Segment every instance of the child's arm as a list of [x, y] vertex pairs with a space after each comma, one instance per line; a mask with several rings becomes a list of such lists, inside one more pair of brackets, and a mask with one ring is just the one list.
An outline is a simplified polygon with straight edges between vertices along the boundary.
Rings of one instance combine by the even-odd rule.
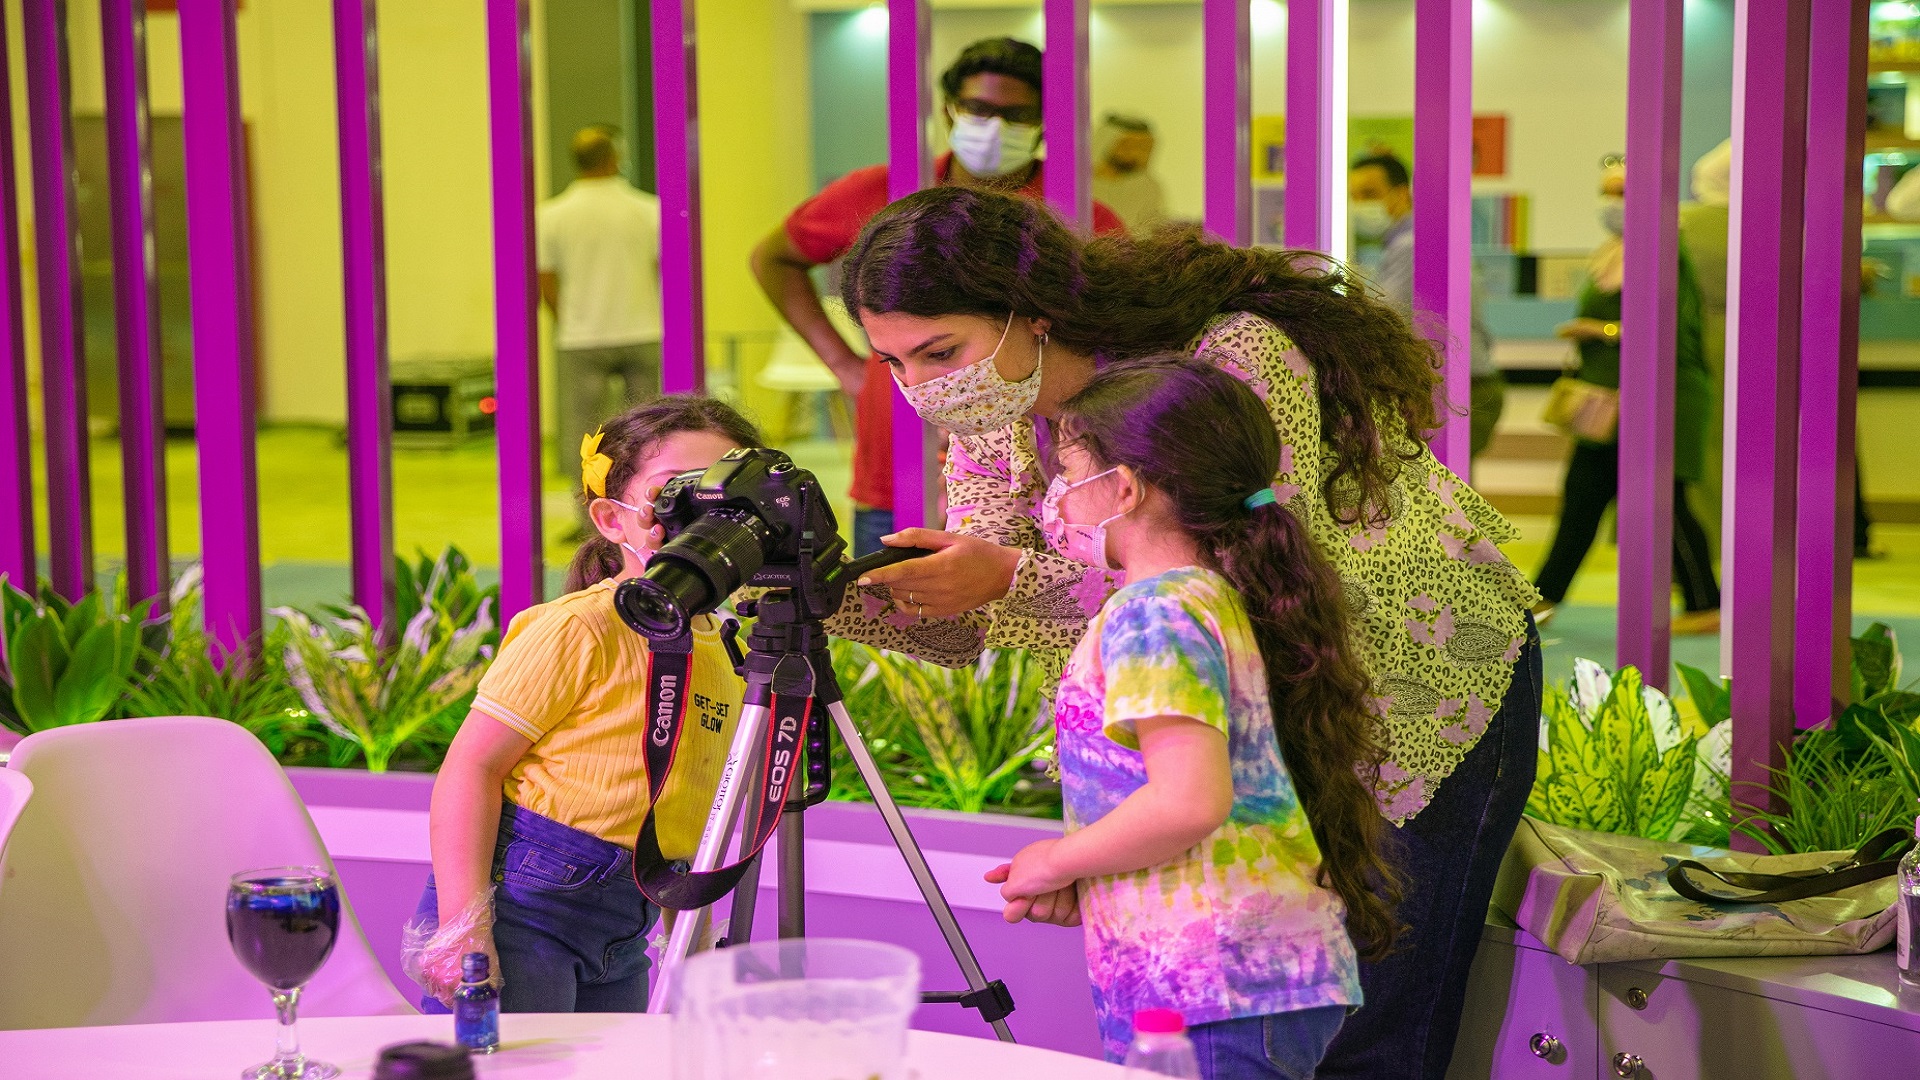
[[532, 742], [481, 711], [470, 712], [452, 742], [433, 788], [430, 810], [430, 843], [441, 924], [450, 926], [469, 905], [490, 893], [492, 864], [506, 776], [532, 746]]
[[1170, 861], [1192, 849], [1222, 825], [1230, 815], [1234, 797], [1227, 739], [1218, 729], [1188, 717], [1164, 716], [1138, 720], [1135, 727], [1149, 780], [1098, 821], [1059, 840], [1039, 841], [1016, 854], [1001, 892], [1009, 902], [1007, 914], [1016, 922], [1027, 910], [1018, 902], [1058, 890], [1080, 879], [1131, 872]]

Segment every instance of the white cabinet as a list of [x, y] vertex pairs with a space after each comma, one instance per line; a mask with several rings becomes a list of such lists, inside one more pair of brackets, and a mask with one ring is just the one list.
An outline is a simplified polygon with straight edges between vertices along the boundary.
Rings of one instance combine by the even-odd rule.
[[1461, 1029], [1447, 1080], [1571, 1080], [1593, 1080], [1597, 1049], [1594, 1019], [1597, 987], [1588, 969], [1572, 966], [1550, 952], [1525, 945], [1490, 931], [1476, 956], [1467, 991]]
[[1920, 1032], [1840, 1013], [1619, 965], [1596, 968], [1599, 991], [1597, 1019], [1601, 1077], [1624, 1077], [1646, 1080], [1848, 1080], [1856, 1078], [1910, 1076], [1913, 1063], [1920, 1060]]
[[1889, 954], [1853, 957], [1678, 961], [1581, 967], [1570, 965], [1522, 932], [1491, 925], [1478, 951], [1464, 1002], [1462, 1024], [1448, 1080], [1613, 1080], [1849, 1080], [1920, 1075], [1920, 994], [1900, 992]]

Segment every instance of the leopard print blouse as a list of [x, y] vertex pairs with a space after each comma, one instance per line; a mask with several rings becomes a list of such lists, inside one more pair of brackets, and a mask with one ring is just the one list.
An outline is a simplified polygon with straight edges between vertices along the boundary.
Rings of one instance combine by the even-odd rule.
[[[1317, 442], [1321, 419], [1311, 366], [1276, 325], [1257, 316], [1238, 312], [1213, 319], [1195, 342], [1195, 353], [1244, 380], [1267, 404], [1282, 441], [1276, 492], [1338, 569], [1374, 681], [1373, 709], [1383, 718], [1388, 749], [1377, 793], [1384, 815], [1399, 825], [1416, 815], [1473, 747], [1503, 700], [1525, 639], [1526, 613], [1538, 598], [1530, 583], [1496, 547], [1518, 535], [1501, 515], [1427, 451], [1404, 467], [1390, 494], [1387, 523], [1378, 527], [1338, 522], [1322, 491], [1330, 456]], [[1051, 687], [1090, 619], [1120, 583], [1119, 576], [1051, 554], [1039, 532], [1039, 508], [1047, 483], [1034, 423], [1025, 418], [988, 436], [955, 438], [947, 463], [948, 529], [1023, 550], [1012, 588], [1007, 598], [955, 618], [918, 620], [879, 586], [855, 591], [828, 628], [831, 633], [953, 667], [971, 662], [987, 647], [1033, 650]]]

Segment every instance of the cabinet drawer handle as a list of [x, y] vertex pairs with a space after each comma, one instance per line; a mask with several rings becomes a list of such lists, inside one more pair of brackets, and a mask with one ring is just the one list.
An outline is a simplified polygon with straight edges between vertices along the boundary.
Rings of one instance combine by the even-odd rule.
[[1555, 1036], [1546, 1032], [1538, 1032], [1533, 1034], [1528, 1044], [1531, 1052], [1536, 1058], [1551, 1061], [1560, 1056], [1564, 1048], [1562, 1042]]
[[1615, 1055], [1612, 1062], [1614, 1074], [1618, 1077], [1625, 1078], [1633, 1078], [1639, 1074], [1644, 1065], [1643, 1059], [1638, 1055], [1622, 1052]]

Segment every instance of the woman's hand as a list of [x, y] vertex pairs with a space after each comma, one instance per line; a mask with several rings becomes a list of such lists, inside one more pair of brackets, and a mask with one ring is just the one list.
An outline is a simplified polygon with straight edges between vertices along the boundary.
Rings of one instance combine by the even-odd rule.
[[1609, 335], [1607, 328], [1610, 324], [1602, 320], [1586, 317], [1579, 317], [1564, 323], [1556, 328], [1556, 333], [1559, 337], [1569, 340], [1618, 341], [1618, 330]]
[[955, 533], [923, 529], [906, 529], [882, 538], [889, 547], [930, 549], [936, 554], [873, 570], [859, 581], [860, 585], [887, 585], [902, 612], [929, 618], [946, 617], [968, 612], [1005, 597], [1011, 589], [1022, 552], [1018, 549]]

